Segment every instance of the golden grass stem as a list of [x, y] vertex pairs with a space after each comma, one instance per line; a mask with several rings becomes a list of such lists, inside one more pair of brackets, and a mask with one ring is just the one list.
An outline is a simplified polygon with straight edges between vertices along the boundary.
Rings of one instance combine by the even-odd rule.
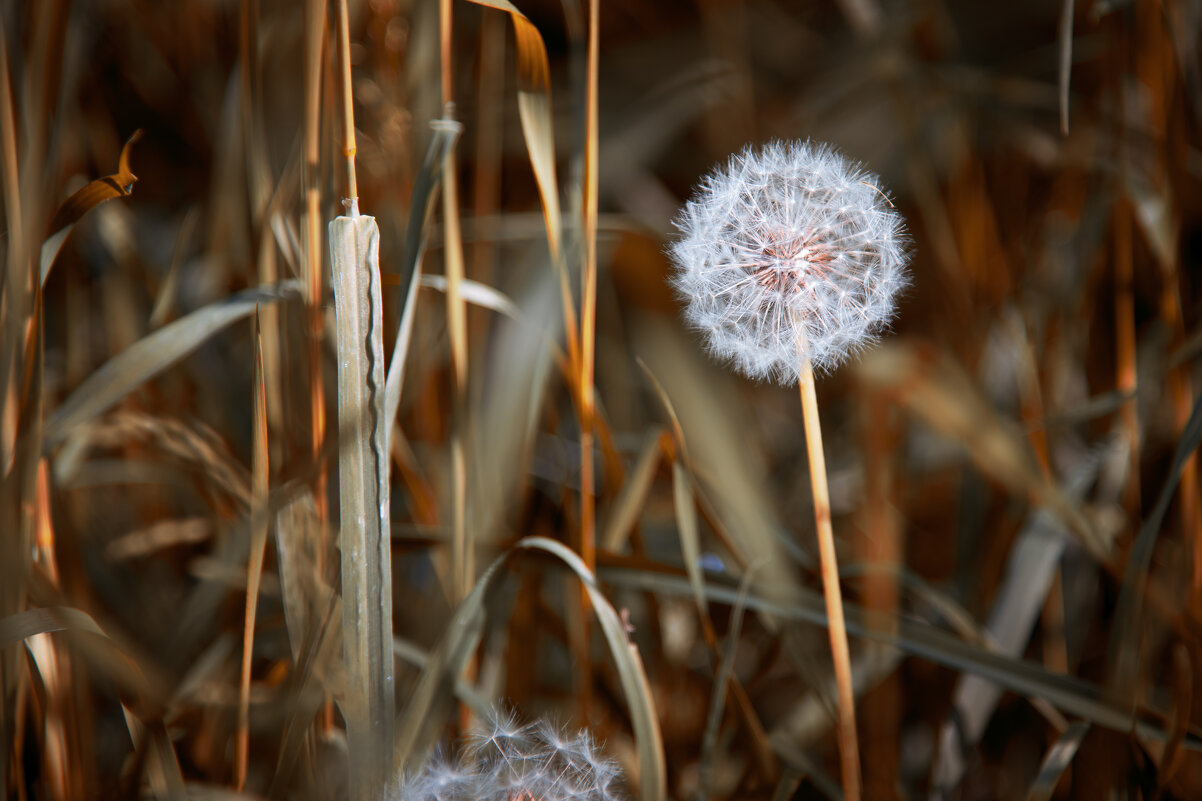
[[838, 698], [838, 732], [844, 795], [847, 801], [859, 801], [861, 786], [854, 694], [848, 644], [831, 518], [831, 510], [819, 413], [812, 365], [802, 343], [803, 360], [799, 385], [810, 473], [823, 588], [826, 605]]
[[441, 84], [442, 100], [444, 107], [454, 101], [453, 92], [453, 29], [452, 6], [451, 0], [439, 0], [440, 59], [441, 69]]
[[[473, 569], [466, 519], [466, 464], [465, 445], [467, 406], [468, 342], [466, 306], [461, 290], [464, 273], [464, 257], [459, 213], [455, 150], [453, 143], [443, 155], [443, 219], [445, 235], [444, 266], [447, 281], [446, 302], [453, 377], [453, 392], [451, 422], [452, 507], [452, 552], [453, 574], [451, 585], [456, 603], [463, 599], [471, 588]], [[448, 117], [453, 109], [448, 105], [444, 112]]]
[[589, 0], [589, 31], [588, 35], [585, 157], [583, 185], [585, 256], [581, 308], [581, 358], [580, 362], [581, 410], [581, 474], [582, 478], [581, 555], [590, 572], [595, 570], [595, 512], [593, 456], [593, 424], [595, 401], [595, 363], [596, 341], [598, 176], [598, 84], [599, 58], [599, 0]]
[[355, 132], [353, 102], [353, 88], [351, 67], [349, 33], [349, 18], [347, 0], [337, 0], [337, 22], [338, 50], [342, 91], [343, 149], [346, 171], [346, 198], [344, 202], [348, 214], [353, 217], [358, 215], [358, 195], [355, 162], [357, 147]]
[[307, 349], [309, 372], [309, 389], [311, 411], [310, 454], [317, 471], [314, 492], [319, 518], [323, 525], [328, 519], [328, 506], [326, 498], [326, 474], [321, 457], [324, 445], [325, 417], [324, 387], [321, 374], [321, 342], [324, 324], [321, 308], [322, 284], [322, 258], [320, 216], [320, 117], [321, 56], [325, 15], [325, 0], [307, 0], [305, 24], [304, 81], [305, 115], [304, 120], [304, 164], [306, 252], [305, 260], [308, 314]]

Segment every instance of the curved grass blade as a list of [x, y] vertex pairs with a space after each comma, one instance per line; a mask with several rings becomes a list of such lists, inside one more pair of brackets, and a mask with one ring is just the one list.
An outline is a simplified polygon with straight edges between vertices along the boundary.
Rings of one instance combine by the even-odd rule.
[[[458, 292], [464, 300], [474, 305], [495, 311], [519, 322], [523, 322], [521, 311], [507, 295], [494, 288], [470, 279], [460, 279]], [[448, 281], [444, 275], [422, 275], [420, 279], [421, 286], [445, 293], [448, 289]]]
[[549, 62], [542, 36], [534, 25], [517, 7], [507, 0], [470, 0], [476, 4], [507, 12], [512, 20], [517, 47], [519, 89], [518, 103], [521, 122], [529, 156], [541, 199], [552, 259], [557, 262], [560, 251], [561, 214], [555, 164], [554, 133], [551, 115]]
[[480, 639], [488, 611], [497, 595], [506, 564], [521, 551], [540, 551], [556, 557], [575, 573], [585, 588], [613, 657], [629, 708], [640, 761], [640, 797], [646, 801], [662, 801], [666, 796], [666, 777], [663, 746], [652, 697], [640, 657], [629, 641], [626, 629], [617, 612], [601, 592], [594, 577], [577, 554], [560, 543], [541, 537], [528, 537], [519, 541], [489, 566], [457, 609], [444, 637], [432, 654], [397, 728], [395, 767], [401, 770], [413, 766], [428, 748], [438, 722], [433, 713], [436, 707], [446, 701]]
[[25, 610], [0, 619], [0, 651], [37, 634], [60, 632], [95, 636], [74, 638], [72, 642], [80, 648], [90, 666], [113, 682], [124, 698], [136, 699], [140, 710], [150, 717], [162, 711], [168, 695], [165, 679], [153, 671], [149, 663], [144, 664], [131, 654], [130, 648], [105, 632], [91, 615], [79, 609], [65, 606], [44, 606]]
[[49, 449], [58, 444], [76, 428], [103, 413], [140, 385], [190, 353], [227, 326], [251, 314], [259, 304], [276, 302], [300, 297], [300, 282], [287, 280], [274, 285], [247, 290], [193, 312], [147, 335], [111, 359], [83, 382], [46, 423], [44, 448]]
[[56, 211], [50, 229], [53, 233], [43, 242], [40, 257], [40, 279], [43, 286], [58, 254], [74, 226], [82, 216], [92, 209], [109, 200], [130, 195], [138, 178], [131, 172], [129, 162], [132, 145], [142, 137], [143, 131], [139, 128], [129, 137], [121, 151], [117, 173], [90, 182], [65, 200]]

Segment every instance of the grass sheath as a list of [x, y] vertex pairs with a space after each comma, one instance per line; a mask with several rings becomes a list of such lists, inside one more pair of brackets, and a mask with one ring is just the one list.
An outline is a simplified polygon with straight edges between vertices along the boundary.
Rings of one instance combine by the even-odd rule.
[[352, 801], [367, 801], [377, 796], [389, 776], [393, 748], [394, 704], [392, 641], [392, 607], [387, 437], [384, 415], [384, 376], [380, 277], [378, 261], [379, 230], [374, 217], [338, 217], [330, 223], [331, 260], [337, 321], [340, 523], [344, 654], [349, 675], [341, 707], [347, 723]]

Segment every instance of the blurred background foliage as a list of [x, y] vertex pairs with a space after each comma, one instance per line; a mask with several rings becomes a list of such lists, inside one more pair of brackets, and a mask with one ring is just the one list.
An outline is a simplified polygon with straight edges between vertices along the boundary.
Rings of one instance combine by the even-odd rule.
[[[973, 3], [881, 0], [606, 0], [600, 4], [597, 137], [587, 124], [587, 5], [520, 2], [546, 44], [567, 272], [579, 310], [587, 248], [588, 145], [597, 147], [596, 442], [596, 572], [646, 666], [672, 798], [836, 798], [830, 656], [819, 605], [804, 443], [795, 392], [747, 382], [707, 361], [666, 283], [671, 220], [700, 174], [747, 142], [777, 138], [826, 140], [880, 175], [912, 233], [913, 283], [887, 342], [819, 383], [845, 594], [864, 622], [853, 639], [867, 798], [1197, 798], [1202, 792], [1197, 726], [1202, 708], [1202, 497], [1195, 463], [1202, 241], [1202, 5], [1195, 0]], [[146, 374], [95, 372], [123, 351], [170, 324], [247, 289], [306, 276], [304, 188], [320, 190], [321, 231], [345, 194], [332, 16], [322, 41], [317, 169], [305, 166], [305, 29], [323, 5], [261, 0], [42, 0], [5, 4], [4, 278], [2, 612], [6, 798], [53, 799], [232, 794], [251, 497], [254, 355], [249, 305], [228, 328], [206, 319], [189, 355]], [[469, 296], [465, 519], [478, 573], [522, 536], [543, 535], [581, 550], [581, 405], [560, 361], [565, 317], [517, 102], [519, 59], [508, 15], [466, 1], [451, 6], [458, 203]], [[312, 314], [284, 289], [260, 297], [273, 527], [254, 636], [245, 794], [335, 798], [344, 783], [336, 668], [314, 655], [336, 581], [337, 416], [313, 411], [336, 396], [329, 275]], [[442, 273], [448, 230], [435, 203], [392, 452], [393, 586], [401, 709], [459, 601], [448, 549], [456, 503], [449, 449], [455, 396]], [[641, 754], [613, 664], [568, 575], [543, 558], [511, 559], [465, 679], [476, 700], [592, 728], [637, 787]], [[445, 116], [437, 3], [369, 0], [349, 3], [360, 209], [379, 221], [388, 353], [411, 277], [404, 266], [411, 206], [433, 119]], [[141, 128], [128, 160], [137, 185], [79, 217], [40, 291], [29, 278], [66, 198], [117, 167], [124, 141]], [[470, 705], [440, 712], [445, 737], [467, 728]], [[120, 401], [77, 417], [80, 389]], [[48, 607], [82, 609], [88, 619], [28, 617]]]

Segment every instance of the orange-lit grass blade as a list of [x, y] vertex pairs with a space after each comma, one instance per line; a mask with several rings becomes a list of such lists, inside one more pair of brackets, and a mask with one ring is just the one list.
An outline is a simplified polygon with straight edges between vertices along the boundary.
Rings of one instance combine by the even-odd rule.
[[509, 0], [470, 0], [478, 4], [507, 12], [512, 20], [517, 47], [517, 67], [519, 83], [519, 113], [531, 164], [539, 190], [552, 258], [557, 261], [560, 251], [561, 213], [555, 163], [554, 130], [551, 115], [549, 62], [543, 38], [532, 22]]
[[478, 4], [509, 13], [514, 30], [517, 50], [518, 92], [519, 113], [530, 162], [539, 191], [551, 258], [559, 277], [569, 358], [575, 363], [579, 356], [579, 335], [569, 279], [564, 265], [561, 240], [562, 222], [554, 142], [554, 128], [551, 111], [549, 62], [544, 41], [536, 26], [509, 0], [470, 0]]
[[268, 530], [269, 459], [261, 323], [256, 314], [254, 338], [255, 367], [252, 412], [253, 439], [252, 446], [252, 484], [251, 539], [248, 561], [238, 715], [234, 760], [235, 786], [240, 792], [245, 786], [249, 745], [249, 701], [252, 659], [257, 608]]
[[122, 148], [116, 173], [92, 181], [68, 197], [59, 207], [50, 226], [51, 234], [42, 244], [40, 259], [40, 279], [43, 286], [63, 244], [77, 222], [87, 212], [109, 200], [130, 195], [138, 178], [130, 169], [130, 157], [132, 146], [142, 137], [143, 131], [139, 128], [131, 135]]

